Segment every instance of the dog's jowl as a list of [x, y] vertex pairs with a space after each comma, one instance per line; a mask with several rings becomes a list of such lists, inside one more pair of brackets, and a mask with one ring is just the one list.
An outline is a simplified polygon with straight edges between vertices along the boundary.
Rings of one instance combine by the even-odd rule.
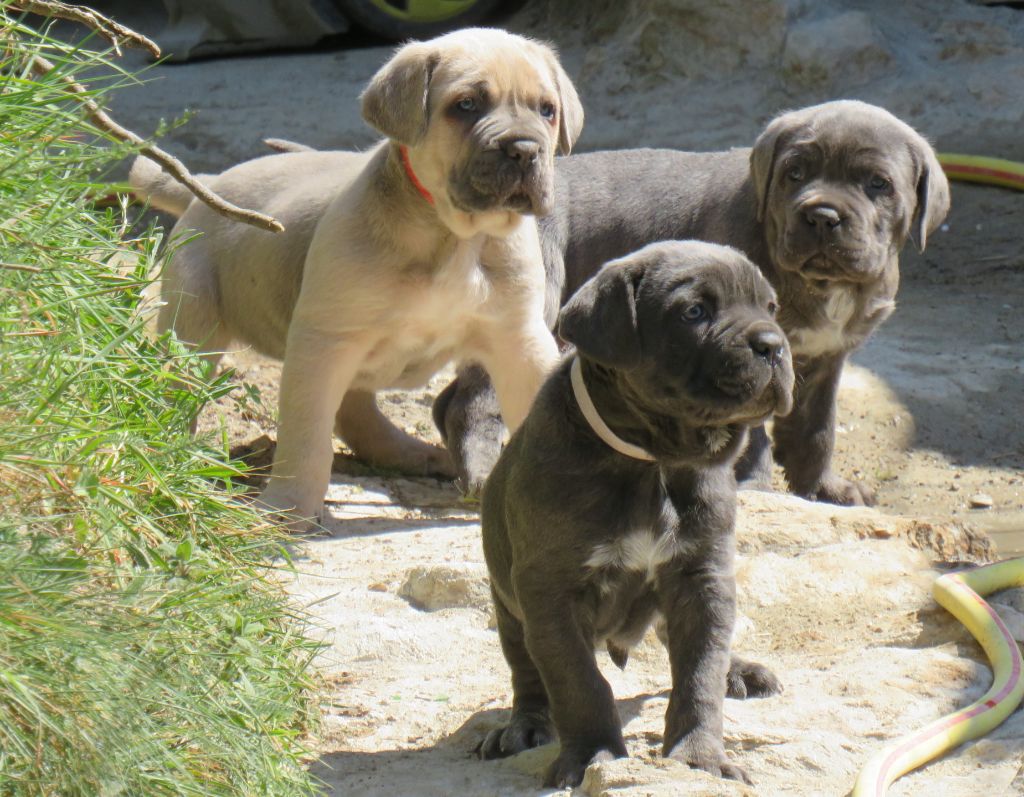
[[748, 427], [774, 415], [784, 416], [792, 406], [793, 372], [788, 343], [775, 319], [777, 295], [760, 271], [736, 249], [701, 242], [663, 242], [607, 264], [575, 294], [559, 315], [558, 333], [576, 347], [545, 382], [525, 422], [512, 437], [484, 488], [482, 513], [483, 539], [503, 651], [512, 671], [514, 696], [510, 723], [489, 733], [479, 748], [484, 759], [509, 755], [558, 738], [561, 751], [544, 776], [548, 786], [578, 785], [589, 762], [600, 753], [624, 757], [626, 750], [611, 690], [596, 665], [595, 646], [605, 646], [620, 667], [652, 621], [662, 619], [671, 665], [671, 691], [663, 744], [664, 754], [715, 774], [746, 781], [743, 770], [727, 758], [722, 740], [723, 704], [727, 689], [752, 695], [778, 688], [771, 675], [757, 665], [729, 659], [735, 607], [734, 557], [735, 459], [746, 443]]
[[582, 129], [582, 107], [568, 78], [548, 46], [500, 30], [470, 29], [404, 46], [380, 69], [362, 95], [362, 116], [387, 139], [367, 153], [293, 151], [252, 160], [206, 180], [216, 192], [236, 204], [269, 213], [283, 222], [286, 231], [277, 235], [227, 220], [188, 196], [140, 159], [133, 171], [133, 184], [157, 206], [182, 215], [171, 235], [192, 237], [172, 254], [163, 276], [163, 306], [158, 323], [215, 359], [234, 342], [284, 361], [280, 392], [278, 446], [263, 504], [298, 518], [299, 527], [317, 515], [329, 481], [333, 430], [370, 463], [418, 473], [453, 474], [448, 452], [408, 436], [379, 413], [373, 393], [381, 388], [420, 386], [448, 360], [481, 362], [493, 380], [504, 420], [512, 429], [521, 422], [545, 375], [557, 361], [557, 347], [544, 319], [544, 271], [534, 216], [549, 212], [553, 199], [554, 155], [568, 152]]

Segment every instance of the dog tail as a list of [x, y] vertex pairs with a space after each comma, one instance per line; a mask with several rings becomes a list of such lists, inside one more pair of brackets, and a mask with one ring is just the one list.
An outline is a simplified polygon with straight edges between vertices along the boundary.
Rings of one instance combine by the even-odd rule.
[[[184, 212], [194, 198], [193, 194], [183, 185], [174, 179], [157, 164], [145, 156], [138, 156], [132, 165], [129, 176], [129, 182], [138, 198], [147, 202], [154, 208], [179, 216]], [[212, 176], [209, 175], [197, 175], [199, 181], [207, 185]]]
[[276, 138], [268, 138], [263, 140], [263, 143], [272, 149], [279, 152], [311, 152], [316, 150], [313, 147], [284, 139]]

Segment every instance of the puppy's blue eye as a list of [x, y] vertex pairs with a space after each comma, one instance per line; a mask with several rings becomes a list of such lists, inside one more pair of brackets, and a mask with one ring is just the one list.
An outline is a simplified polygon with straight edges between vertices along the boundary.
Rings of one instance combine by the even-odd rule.
[[774, 302], [769, 302], [767, 309], [769, 314], [774, 317], [777, 313], [778, 309], [778, 305]]
[[878, 191], [886, 191], [892, 186], [889, 180], [879, 175], [875, 175], [870, 180], [869, 184], [872, 189]]
[[707, 311], [704, 305], [699, 303], [690, 306], [683, 311], [682, 315], [684, 320], [691, 323], [699, 321], [707, 317]]
[[546, 102], [541, 104], [539, 111], [540, 115], [544, 118], [550, 120], [555, 118], [557, 111], [553, 103]]
[[796, 182], [802, 181], [805, 177], [803, 167], [796, 165], [789, 168], [787, 172], [788, 178]]
[[475, 99], [471, 98], [462, 98], [456, 105], [457, 109], [464, 112], [474, 112], [477, 108], [477, 104]]

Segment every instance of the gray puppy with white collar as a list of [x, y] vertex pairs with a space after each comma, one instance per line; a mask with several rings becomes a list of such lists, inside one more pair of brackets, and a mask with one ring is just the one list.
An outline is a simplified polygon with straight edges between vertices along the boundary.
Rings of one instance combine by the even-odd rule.
[[597, 667], [593, 648], [604, 643], [619, 666], [653, 621], [664, 618], [672, 680], [663, 753], [719, 776], [748, 781], [744, 771], [727, 759], [721, 737], [735, 608], [734, 556], [735, 460], [746, 443], [748, 426], [790, 411], [794, 378], [788, 342], [774, 319], [776, 293], [754, 264], [734, 248], [692, 241], [656, 243], [608, 264], [576, 293], [559, 315], [558, 333], [577, 348], [545, 382], [524, 424], [515, 432], [485, 485], [482, 502], [483, 539], [503, 651], [512, 671], [514, 698], [510, 724], [491, 732], [478, 749], [483, 758], [503, 757], [548, 742], [556, 730], [562, 749], [545, 774], [546, 786], [577, 785], [596, 754], [627, 755], [611, 690]]

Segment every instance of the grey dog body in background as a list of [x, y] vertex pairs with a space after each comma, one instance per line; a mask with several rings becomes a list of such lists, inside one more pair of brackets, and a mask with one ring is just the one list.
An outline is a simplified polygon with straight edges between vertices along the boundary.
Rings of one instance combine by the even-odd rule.
[[[741, 249], [762, 271], [780, 296], [779, 322], [792, 341], [797, 383], [794, 412], [774, 425], [775, 458], [783, 467], [791, 490], [804, 497], [843, 504], [871, 502], [870, 489], [832, 473], [837, 388], [845, 358], [892, 312], [898, 283], [898, 255], [908, 238], [915, 237], [920, 248], [945, 216], [949, 205], [948, 184], [927, 141], [882, 108], [843, 100], [784, 114], [767, 127], [752, 148], [705, 153], [644, 149], [608, 151], [570, 156], [556, 161], [556, 210], [539, 221], [548, 282], [548, 318], [553, 322], [557, 307], [605, 262], [656, 240], [696, 238]], [[456, 382], [439, 396], [433, 413], [466, 488], [473, 492], [482, 483], [501, 450], [502, 429], [482, 371], [473, 367], [462, 369]], [[763, 487], [770, 482], [772, 455], [764, 427], [752, 431], [751, 444], [736, 468], [739, 479]]]
[[[699, 242], [665, 242], [609, 263], [572, 298], [560, 315], [558, 334], [576, 346], [583, 380], [600, 416], [621, 439], [648, 452], [654, 461], [636, 459], [613, 450], [586, 421], [570, 384], [571, 356], [546, 381], [522, 427], [512, 437], [483, 490], [483, 537], [503, 651], [512, 671], [514, 698], [510, 724], [491, 732], [479, 748], [484, 759], [506, 756], [549, 741], [555, 728], [562, 750], [544, 777], [548, 786], [576, 785], [596, 754], [627, 755], [611, 691], [597, 667], [593, 647], [604, 644], [619, 665], [657, 616], [664, 617], [672, 678], [663, 753], [718, 775], [745, 780], [744, 772], [727, 759], [721, 737], [735, 605], [734, 563], [735, 459], [745, 444], [748, 425], [790, 409], [793, 373], [784, 334], [771, 316], [776, 294], [752, 264], [736, 250]], [[773, 677], [761, 668], [758, 677], [768, 693], [778, 688]], [[744, 664], [733, 660], [730, 686]]]

